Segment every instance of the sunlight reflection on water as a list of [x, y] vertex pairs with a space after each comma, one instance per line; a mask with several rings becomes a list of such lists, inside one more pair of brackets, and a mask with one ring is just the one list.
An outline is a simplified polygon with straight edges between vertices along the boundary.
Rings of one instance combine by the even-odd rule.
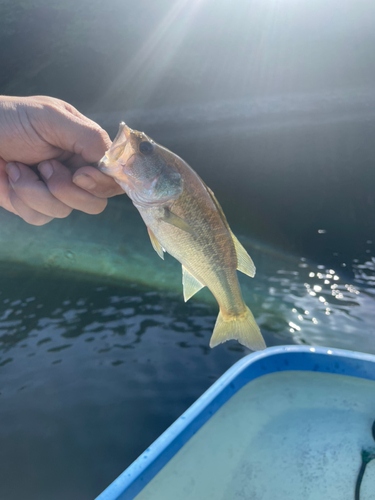
[[[253, 294], [253, 303], [249, 303], [261, 328], [271, 331], [283, 338], [286, 344], [292, 338], [294, 342], [320, 345], [375, 353], [375, 335], [373, 326], [375, 322], [375, 273], [374, 266], [375, 258], [371, 254], [375, 252], [372, 246], [351, 262], [342, 262], [337, 252], [329, 260], [329, 266], [315, 263], [309, 259], [302, 257], [298, 259], [287, 255], [276, 254], [270, 249], [252, 249], [249, 242], [247, 247], [257, 265], [257, 275], [253, 281], [240, 279], [246, 296]], [[367, 248], [373, 242], [366, 241]]]

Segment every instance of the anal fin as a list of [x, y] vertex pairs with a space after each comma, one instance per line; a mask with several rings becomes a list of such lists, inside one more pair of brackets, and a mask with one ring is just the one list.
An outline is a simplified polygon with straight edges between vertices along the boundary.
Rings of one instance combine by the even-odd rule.
[[185, 302], [189, 300], [191, 297], [205, 286], [199, 281], [182, 265], [183, 290], [184, 298]]
[[160, 258], [164, 260], [164, 250], [163, 248], [155, 236], [151, 229], [147, 226], [148, 233], [153, 247], [156, 252], [160, 257]]
[[256, 272], [256, 268], [251, 258], [245, 249], [233, 233], [232, 232], [232, 237], [235, 247], [237, 255], [237, 269], [241, 272], [251, 277], [254, 277]]

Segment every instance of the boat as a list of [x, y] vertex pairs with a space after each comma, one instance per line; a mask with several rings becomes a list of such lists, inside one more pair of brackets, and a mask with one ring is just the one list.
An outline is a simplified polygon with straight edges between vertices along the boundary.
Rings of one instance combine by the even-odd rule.
[[247, 355], [228, 370], [129, 467], [98, 496], [96, 500], [285, 500], [373, 500], [375, 488], [375, 456], [375, 356], [358, 352], [307, 346], [282, 346]]

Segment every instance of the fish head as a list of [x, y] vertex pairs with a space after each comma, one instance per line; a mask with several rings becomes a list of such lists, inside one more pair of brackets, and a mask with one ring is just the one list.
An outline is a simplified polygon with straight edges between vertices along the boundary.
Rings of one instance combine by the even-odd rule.
[[136, 205], [143, 206], [162, 205], [177, 199], [183, 191], [183, 181], [180, 174], [173, 164], [175, 155], [155, 142], [145, 134], [132, 129], [122, 122], [117, 135], [110, 148], [99, 163], [99, 169], [104, 173], [114, 178]]

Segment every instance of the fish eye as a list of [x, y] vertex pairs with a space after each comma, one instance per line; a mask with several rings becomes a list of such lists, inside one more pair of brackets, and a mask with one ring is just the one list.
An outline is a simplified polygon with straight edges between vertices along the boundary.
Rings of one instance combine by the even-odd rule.
[[148, 155], [152, 153], [154, 149], [154, 147], [150, 142], [146, 141], [142, 141], [139, 145], [139, 149], [140, 153], [145, 154], [143, 155]]

